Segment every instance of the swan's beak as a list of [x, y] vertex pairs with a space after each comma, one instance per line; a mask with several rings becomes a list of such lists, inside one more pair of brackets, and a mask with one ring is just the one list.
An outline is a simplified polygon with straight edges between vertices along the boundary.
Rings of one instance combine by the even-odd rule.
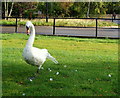
[[30, 31], [28, 27], [26, 26], [27, 31], [26, 32], [27, 35], [30, 35]]
[[30, 30], [27, 30], [26, 33], [28, 35], [30, 35]]

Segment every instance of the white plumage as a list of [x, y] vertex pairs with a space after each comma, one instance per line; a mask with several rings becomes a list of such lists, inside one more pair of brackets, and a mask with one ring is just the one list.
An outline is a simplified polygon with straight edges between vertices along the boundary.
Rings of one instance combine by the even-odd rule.
[[[51, 60], [55, 63], [57, 64], [58, 62], [55, 58], [51, 56], [47, 49], [41, 49], [34, 47], [33, 46], [35, 35], [35, 29], [33, 24], [29, 21], [26, 23], [27, 33], [28, 35], [30, 33], [30, 36], [25, 47], [23, 51], [23, 55], [24, 59], [27, 63], [38, 67], [37, 73], [39, 71], [42, 65], [46, 60], [47, 58]], [[30, 28], [30, 32], [29, 31]]]

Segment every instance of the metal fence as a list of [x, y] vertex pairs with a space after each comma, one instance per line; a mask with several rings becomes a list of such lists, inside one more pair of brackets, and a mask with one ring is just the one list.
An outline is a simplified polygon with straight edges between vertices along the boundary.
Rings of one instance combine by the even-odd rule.
[[[50, 35], [68, 36], [81, 37], [88, 37], [103, 38], [120, 38], [118, 32], [119, 34], [119, 26], [111, 27], [100, 27], [99, 24], [101, 21], [107, 21], [116, 22], [118, 24], [120, 23], [120, 19], [113, 19], [115, 20], [108, 18], [54, 18], [52, 19], [53, 23], [53, 26], [35, 26], [36, 28], [37, 34]], [[89, 27], [91, 26], [87, 27], [73, 26], [67, 26], [57, 25], [58, 20], [61, 20], [59, 19], [66, 20], [85, 20], [83, 21], [87, 22], [87, 20], [91, 20], [95, 21], [95, 26]], [[22, 18], [20, 17], [6, 17], [6, 18], [10, 19], [8, 18], [14, 18], [15, 20], [15, 24], [13, 25], [9, 25], [13, 27], [12, 28], [7, 30], [9, 30], [9, 31], [6, 32], [10, 32], [23, 33], [24, 32], [19, 31], [21, 30], [25, 31], [24, 27], [18, 25], [18, 19]], [[3, 34], [4, 32], [6, 33], [5, 29], [6, 31], [7, 29], [6, 30], [7, 26], [9, 29], [8, 25], [2, 25], [2, 26], [4, 30], [2, 30]], [[43, 19], [43, 18], [34, 18], [37, 19]], [[21, 19], [25, 19], [27, 18], [23, 18]], [[47, 18], [44, 18], [44, 20], [45, 19]], [[13, 30], [14, 27], [14, 32]], [[11, 30], [12, 30], [11, 32], [10, 31]]]
[[[57, 33], [61, 31], [57, 28], [61, 28], [59, 27], [66, 29], [64, 28], [69, 28], [67, 29], [70, 33], [73, 29], [74, 33], [73, 31], [72, 34], [68, 33], [70, 34], [61, 33], [64, 35], [71, 36], [88, 37], [92, 37], [99, 38], [97, 37], [102, 38], [119, 38], [119, 33], [118, 35], [119, 31], [119, 27], [118, 25], [116, 26], [108, 26], [106, 27], [102, 26], [104, 27], [99, 26], [99, 23], [102, 21], [114, 22], [118, 24], [120, 24], [120, 19], [115, 19], [111, 18], [113, 19], [108, 18], [54, 18], [53, 31], [53, 35], [62, 35], [59, 33]], [[71, 20], [72, 19], [72, 20], [76, 19], [78, 20], [82, 20], [86, 21], [87, 20], [91, 20], [95, 21], [95, 26], [93, 27], [94, 26], [90, 27], [91, 26], [87, 27], [73, 26], [56, 26], [56, 20], [60, 20], [58, 19], [67, 19]], [[74, 28], [70, 30], [69, 30], [70, 28]], [[62, 32], [64, 32], [63, 30], [62, 28]], [[65, 32], [67, 32], [66, 30]]]

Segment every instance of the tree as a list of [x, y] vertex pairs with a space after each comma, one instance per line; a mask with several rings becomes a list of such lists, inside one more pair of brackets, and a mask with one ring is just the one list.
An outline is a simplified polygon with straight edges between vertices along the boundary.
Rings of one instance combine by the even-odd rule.
[[88, 6], [87, 17], [89, 17], [90, 6], [90, 2], [89, 0]]
[[16, 16], [24, 17], [23, 16], [25, 15], [27, 17], [33, 17], [29, 15], [31, 14], [32, 15], [37, 8], [37, 2], [15, 2], [14, 7], [13, 15]]
[[[47, 2], [47, 6], [48, 10], [47, 9], [48, 14], [47, 15], [50, 17], [91, 17], [95, 16], [95, 17], [100, 15], [103, 14], [112, 14], [114, 11], [117, 15], [118, 14], [120, 13], [119, 9], [120, 11], [120, 2], [92, 2], [88, 1], [90, 2]], [[44, 16], [46, 15], [46, 2], [7, 2], [9, 0], [4, 0], [5, 2], [2, 2], [2, 7], [4, 15], [4, 16], [8, 17], [6, 16], [17, 16], [24, 17], [22, 16], [29, 17], [33, 17], [34, 13], [35, 12], [39, 11], [42, 12], [43, 17]]]
[[107, 8], [106, 13], [109, 14], [113, 14], [114, 11], [116, 14], [120, 14], [120, 2], [106, 2], [105, 4], [106, 10]]
[[8, 13], [8, 17], [10, 17], [13, 10], [13, 8], [14, 2], [12, 2], [9, 14]]
[[106, 10], [105, 3], [103, 2], [91, 2], [90, 5], [90, 13], [92, 17], [95, 16], [96, 17], [102, 14], [106, 14], [107, 8]]
[[5, 2], [2, 2], [4, 7], [3, 6], [4, 14], [5, 17], [10, 17], [13, 10], [13, 8], [14, 2], [8, 2], [8, 0], [5, 0]]
[[74, 2], [74, 4], [69, 8], [70, 10], [70, 15], [73, 17], [86, 17], [86, 15], [88, 8], [88, 3], [86, 2]]
[[70, 16], [70, 12], [69, 8], [74, 4], [70, 2], [62, 2], [61, 4], [60, 2], [60, 6], [62, 11], [62, 16], [65, 17], [63, 16], [67, 17]]

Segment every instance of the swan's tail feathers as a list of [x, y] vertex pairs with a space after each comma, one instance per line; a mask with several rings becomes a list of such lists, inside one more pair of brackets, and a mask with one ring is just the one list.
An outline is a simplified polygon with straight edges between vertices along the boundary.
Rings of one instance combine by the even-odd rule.
[[54, 62], [56, 64], [58, 64], [58, 61], [53, 57], [49, 54], [48, 54], [47, 58]]

